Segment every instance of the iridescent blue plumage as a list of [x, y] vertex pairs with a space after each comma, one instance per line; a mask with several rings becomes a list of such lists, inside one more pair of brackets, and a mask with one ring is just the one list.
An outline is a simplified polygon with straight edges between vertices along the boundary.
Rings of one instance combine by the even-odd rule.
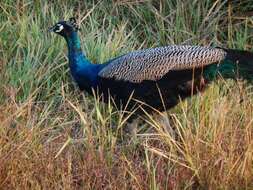
[[77, 83], [81, 90], [85, 90], [90, 92], [93, 87], [94, 89], [97, 85], [98, 78], [98, 74], [100, 71], [105, 65], [101, 64], [92, 64], [87, 58], [82, 51], [81, 47], [80, 40], [76, 31], [72, 31], [71, 34], [65, 37], [68, 47], [68, 54], [70, 70], [73, 77]]

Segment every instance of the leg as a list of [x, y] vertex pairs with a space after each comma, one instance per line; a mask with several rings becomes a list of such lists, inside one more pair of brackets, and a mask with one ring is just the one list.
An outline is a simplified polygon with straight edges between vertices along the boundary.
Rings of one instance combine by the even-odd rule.
[[170, 135], [170, 136], [174, 141], [176, 138], [176, 134], [171, 125], [170, 124], [169, 117], [166, 112], [162, 113], [159, 113], [157, 117], [159, 124], [159, 126], [161, 126], [163, 131]]
[[131, 120], [129, 123], [128, 121], [125, 127], [124, 131], [132, 136], [135, 136], [136, 138], [138, 126], [138, 119], [133, 119], [135, 120]]

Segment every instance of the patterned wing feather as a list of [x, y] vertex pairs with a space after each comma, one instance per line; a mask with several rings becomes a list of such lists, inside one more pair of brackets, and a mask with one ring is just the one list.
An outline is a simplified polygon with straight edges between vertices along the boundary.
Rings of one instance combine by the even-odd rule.
[[155, 81], [160, 79], [167, 73], [171, 70], [181, 70], [186, 69], [197, 68], [214, 63], [218, 63], [224, 59], [227, 53], [222, 49], [209, 47], [193, 46], [184, 46], [170, 45], [172, 46], [161, 47], [142, 50], [132, 52], [112, 60], [108, 65], [99, 72], [99, 76], [103, 78], [114, 78], [117, 80], [123, 80], [136, 83], [140, 83], [144, 80], [150, 80]]

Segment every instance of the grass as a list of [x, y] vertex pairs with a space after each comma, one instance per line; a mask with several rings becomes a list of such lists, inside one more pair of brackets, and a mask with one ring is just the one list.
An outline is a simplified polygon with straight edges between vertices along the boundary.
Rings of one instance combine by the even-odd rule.
[[187, 1], [174, 0], [170, 1], [83, 1], [39, 1], [19, 0], [15, 1], [1, 0], [0, 5], [0, 57], [0, 167], [0, 189], [253, 189], [253, 111], [252, 86], [242, 81], [227, 81], [221, 80], [213, 84], [203, 93], [188, 99], [167, 113], [171, 119], [171, 125], [175, 128], [178, 138], [174, 140], [154, 115], [148, 115], [140, 122], [135, 135], [125, 133], [126, 122], [123, 113], [113, 108], [113, 103], [106, 105], [85, 93], [81, 93], [73, 83], [68, 70], [65, 41], [57, 36], [46, 33], [48, 28], [60, 19], [67, 19], [75, 14], [82, 20], [80, 33], [83, 47], [88, 57], [95, 63], [101, 63], [111, 58], [136, 49], [172, 44], [185, 44], [216, 45], [253, 51], [253, 22], [252, 13], [253, 3], [249, 0], [228, 2], [219, 0]]

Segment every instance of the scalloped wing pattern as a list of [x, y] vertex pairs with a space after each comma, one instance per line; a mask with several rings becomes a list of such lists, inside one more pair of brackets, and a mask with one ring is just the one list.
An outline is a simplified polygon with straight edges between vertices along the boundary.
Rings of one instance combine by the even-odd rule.
[[202, 67], [214, 63], [218, 63], [224, 59], [226, 55], [226, 53], [223, 49], [210, 47], [194, 46], [184, 46], [172, 45], [170, 46], [153, 48], [131, 52], [118, 58], [114, 59], [104, 68], [99, 72], [99, 76], [103, 78], [113, 78], [116, 80], [122, 80], [131, 82], [135, 83], [139, 83], [145, 80], [157, 81], [163, 77], [167, 73], [171, 70], [180, 70], [196, 68]]

